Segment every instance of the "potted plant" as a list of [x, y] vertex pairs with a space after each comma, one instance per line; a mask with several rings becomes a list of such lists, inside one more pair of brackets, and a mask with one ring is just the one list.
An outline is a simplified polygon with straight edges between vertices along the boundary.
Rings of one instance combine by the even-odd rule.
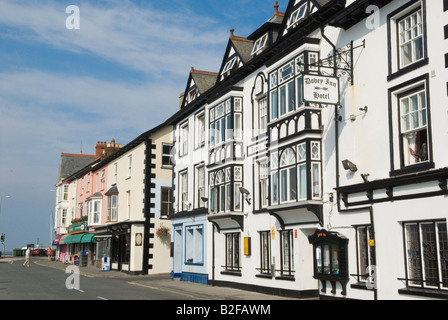
[[164, 226], [160, 226], [156, 231], [156, 235], [160, 238], [162, 238], [170, 235], [170, 228], [168, 228]]

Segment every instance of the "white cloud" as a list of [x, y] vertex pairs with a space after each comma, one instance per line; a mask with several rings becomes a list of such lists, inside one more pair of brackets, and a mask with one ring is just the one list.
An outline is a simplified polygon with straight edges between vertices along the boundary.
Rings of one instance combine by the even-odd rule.
[[20, 3], [7, 1], [0, 2], [0, 24], [7, 27], [3, 35], [26, 41], [37, 41], [64, 50], [74, 52], [88, 52], [105, 59], [123, 64], [130, 68], [148, 73], [158, 73], [169, 72], [177, 74], [185, 74], [189, 67], [200, 64], [197, 68], [212, 71], [216, 71], [219, 67], [221, 55], [228, 37], [228, 32], [208, 18], [198, 16], [191, 12], [178, 11], [165, 12], [149, 5], [140, 7], [128, 0], [110, 1], [106, 7], [94, 2], [80, 4], [80, 30], [68, 30], [65, 26], [65, 20], [69, 17], [63, 5], [54, 1], [21, 1]]

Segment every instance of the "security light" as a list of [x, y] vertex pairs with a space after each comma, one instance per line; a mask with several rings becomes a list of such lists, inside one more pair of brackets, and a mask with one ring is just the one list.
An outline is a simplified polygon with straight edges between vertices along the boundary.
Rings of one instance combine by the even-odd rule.
[[242, 193], [246, 195], [250, 195], [250, 193], [246, 188], [242, 187], [239, 188], [239, 189], [241, 193]]
[[358, 170], [356, 165], [350, 161], [348, 160], [343, 160], [342, 163], [345, 170], [350, 170], [352, 172], [356, 172]]

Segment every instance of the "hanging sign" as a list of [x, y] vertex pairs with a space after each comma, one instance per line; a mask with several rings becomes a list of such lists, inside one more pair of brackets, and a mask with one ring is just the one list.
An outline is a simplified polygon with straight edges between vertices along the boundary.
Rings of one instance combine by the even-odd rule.
[[303, 76], [303, 99], [305, 102], [327, 104], [331, 104], [336, 105], [340, 103], [340, 97], [339, 78], [322, 76], [312, 75], [307, 74]]

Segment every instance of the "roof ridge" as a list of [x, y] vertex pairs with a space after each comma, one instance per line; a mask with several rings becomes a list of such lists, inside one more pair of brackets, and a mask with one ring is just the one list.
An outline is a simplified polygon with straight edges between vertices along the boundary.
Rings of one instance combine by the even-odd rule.
[[189, 72], [196, 74], [208, 75], [213, 76], [218, 76], [218, 73], [213, 72], [205, 71], [194, 69], [194, 67], [191, 67], [191, 71]]
[[252, 43], [253, 41], [243, 37], [237, 36], [234, 35], [234, 33], [235, 29], [231, 28], [233, 29], [230, 29], [230, 34], [231, 32], [230, 38], [231, 40], [235, 40], [244, 41]]
[[63, 153], [62, 151], [61, 156], [67, 156], [82, 157], [96, 157], [96, 155], [79, 154], [67, 153]]

